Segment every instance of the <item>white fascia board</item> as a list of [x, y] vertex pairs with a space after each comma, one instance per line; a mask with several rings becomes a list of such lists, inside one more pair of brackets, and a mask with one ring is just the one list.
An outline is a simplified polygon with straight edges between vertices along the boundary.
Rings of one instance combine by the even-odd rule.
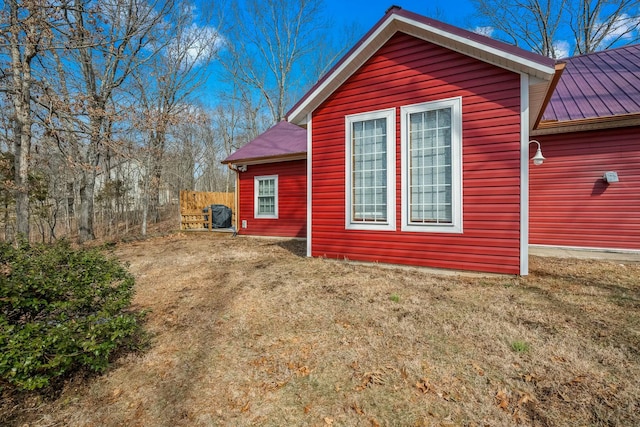
[[[299, 105], [287, 118], [289, 122], [300, 125], [305, 123], [307, 113], [311, 113], [317, 106], [310, 107], [319, 98], [326, 99], [343, 82], [357, 70], [368, 59], [394, 34], [398, 31], [402, 31], [417, 37], [479, 60], [520, 74], [524, 72], [530, 75], [550, 80], [555, 73], [555, 69], [504, 51], [431, 26], [412, 19], [396, 15], [390, 15], [367, 39], [363, 41], [353, 53], [348, 57], [311, 93], [307, 97], [306, 101]], [[476, 52], [484, 52], [490, 57], [503, 59], [510, 63], [520, 65], [509, 67], [499, 61], [493, 61], [484, 56], [476, 54]], [[417, 34], [417, 31], [404, 31], [399, 23], [427, 33], [423, 35]], [[436, 38], [450, 40], [455, 43], [446, 44]], [[456, 49], [455, 42], [469, 49]], [[337, 85], [336, 79], [343, 76]], [[389, 33], [391, 26], [395, 28]]]
[[[518, 64], [524, 67], [528, 74], [537, 75], [540, 73], [547, 75], [551, 78], [555, 73], [555, 68], [546, 66], [510, 53], [504, 51], [466, 38], [405, 17], [397, 16], [394, 18], [399, 21], [431, 33], [456, 42], [469, 47], [475, 49], [485, 52], [493, 56], [503, 58], [510, 62]], [[476, 56], [466, 50], [459, 53], [462, 53], [474, 57], [487, 63], [486, 58]], [[514, 67], [511, 71], [520, 73], [523, 71]], [[494, 64], [504, 69], [504, 65], [496, 63]], [[451, 46], [444, 46], [455, 51]], [[426, 37], [425, 40], [435, 42]]]
[[246, 166], [263, 164], [276, 163], [299, 160], [304, 160], [307, 156], [307, 152], [297, 153], [265, 157], [249, 159], [239, 159], [226, 163], [230, 165], [239, 166], [246, 165]]
[[[315, 89], [312, 93], [308, 95], [307, 100], [296, 108], [288, 117], [289, 122], [300, 125], [307, 119], [307, 114], [313, 111], [306, 111], [309, 105], [331, 86], [335, 85], [334, 80], [339, 76], [346, 72], [349, 68], [353, 68], [353, 63], [355, 59], [363, 55], [365, 56], [361, 61], [361, 65], [374, 54], [377, 49], [367, 55], [364, 53], [369, 49], [372, 42], [383, 35], [383, 34], [393, 22], [397, 18], [392, 15], [374, 32], [364, 41], [360, 45], [347, 59], [326, 78], [324, 82]], [[345, 81], [355, 70], [355, 69], [342, 80]], [[380, 43], [381, 46], [391, 36], [385, 38], [383, 43]], [[328, 96], [336, 89], [333, 89], [326, 95]]]

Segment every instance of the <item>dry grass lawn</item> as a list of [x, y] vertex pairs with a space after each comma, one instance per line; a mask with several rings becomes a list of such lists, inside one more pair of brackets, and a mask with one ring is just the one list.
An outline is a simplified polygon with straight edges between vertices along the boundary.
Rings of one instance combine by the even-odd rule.
[[398, 426], [485, 426], [640, 425], [640, 264], [532, 258], [531, 275], [525, 278], [444, 276], [417, 269], [390, 268], [303, 257], [304, 242], [278, 241], [193, 233], [179, 234], [119, 245], [113, 252], [128, 263], [137, 280], [136, 308], [150, 310], [146, 327], [153, 337], [146, 352], [118, 359], [106, 375], [69, 383], [59, 398], [15, 409], [3, 420], [17, 425], [44, 426]]

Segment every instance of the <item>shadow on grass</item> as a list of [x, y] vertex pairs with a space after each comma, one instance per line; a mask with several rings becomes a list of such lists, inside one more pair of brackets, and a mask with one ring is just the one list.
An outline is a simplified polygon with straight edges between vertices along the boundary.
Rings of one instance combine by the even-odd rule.
[[[542, 267], [532, 271], [537, 278], [533, 281], [522, 281], [521, 289], [536, 295], [543, 300], [548, 302], [550, 308], [570, 319], [573, 324], [591, 338], [594, 342], [621, 348], [628, 347], [628, 356], [637, 361], [640, 353], [640, 338], [629, 326], [639, 321], [635, 314], [640, 308], [640, 289], [634, 277], [630, 276], [626, 277], [612, 274], [608, 275], [605, 271], [601, 271], [597, 274], [593, 272], [564, 271], [560, 269]], [[621, 308], [610, 313], [604, 310], [600, 314], [585, 310], [585, 306], [579, 302], [586, 297], [601, 298], [602, 305], [611, 304]], [[570, 288], [563, 288], [562, 285], [575, 285]], [[551, 284], [560, 284], [559, 289]]]
[[[531, 272], [540, 278], [565, 283], [569, 283], [582, 286], [586, 288], [591, 287], [595, 288], [606, 293], [606, 297], [615, 304], [623, 308], [629, 308], [640, 309], [640, 287], [632, 282], [626, 282], [617, 277], [610, 277], [603, 273], [597, 274], [556, 271], [540, 268]], [[543, 292], [550, 292], [548, 289]]]
[[294, 255], [298, 257], [306, 257], [306, 240], [295, 240], [291, 239], [293, 240], [289, 240], [278, 242], [276, 245], [288, 251]]

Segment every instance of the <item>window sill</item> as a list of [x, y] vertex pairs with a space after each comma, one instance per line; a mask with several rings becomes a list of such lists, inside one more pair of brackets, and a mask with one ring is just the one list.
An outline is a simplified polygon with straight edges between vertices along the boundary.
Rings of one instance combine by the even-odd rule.
[[278, 216], [276, 215], [256, 215], [255, 214], [254, 219], [278, 219]]
[[377, 224], [371, 223], [348, 223], [345, 227], [346, 230], [354, 230], [377, 231], [396, 231], [396, 227], [394, 225], [386, 223], [381, 223]]
[[463, 233], [462, 224], [450, 225], [435, 225], [427, 224], [423, 225], [413, 224], [403, 224], [400, 231], [407, 232], [437, 233], [461, 234]]

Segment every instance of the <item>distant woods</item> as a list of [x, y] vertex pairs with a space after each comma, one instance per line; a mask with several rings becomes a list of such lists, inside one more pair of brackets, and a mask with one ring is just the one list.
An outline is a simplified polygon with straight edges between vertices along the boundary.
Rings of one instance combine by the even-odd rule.
[[248, 0], [224, 4], [170, 0], [5, 0], [0, 13], [0, 240], [12, 241], [20, 235], [41, 241], [52, 241], [63, 237], [85, 241], [135, 230], [144, 234], [148, 226], [169, 214], [177, 216], [178, 195], [181, 189], [205, 191], [233, 191], [233, 176], [219, 161], [282, 118], [289, 107], [343, 51], [350, 40], [333, 40], [321, 0]]
[[[219, 161], [283, 118], [294, 102], [356, 41], [354, 28], [337, 28], [326, 13], [323, 0], [247, 0], [214, 2], [186, 0], [5, 0], [0, 6], [0, 240], [12, 241], [21, 235], [37, 241], [53, 241], [63, 237], [84, 242], [103, 236], [113, 236], [133, 231], [145, 234], [149, 226], [170, 214], [178, 219], [177, 204], [180, 190], [234, 191], [233, 173]], [[475, 30], [551, 57], [584, 53], [638, 40], [640, 0], [585, 1], [569, 0], [474, 0], [480, 24]]]
[[479, 32], [552, 58], [561, 58], [590, 53], [622, 45], [637, 43], [640, 39], [640, 0], [473, 0], [476, 11], [476, 15], [481, 21], [475, 29]]

